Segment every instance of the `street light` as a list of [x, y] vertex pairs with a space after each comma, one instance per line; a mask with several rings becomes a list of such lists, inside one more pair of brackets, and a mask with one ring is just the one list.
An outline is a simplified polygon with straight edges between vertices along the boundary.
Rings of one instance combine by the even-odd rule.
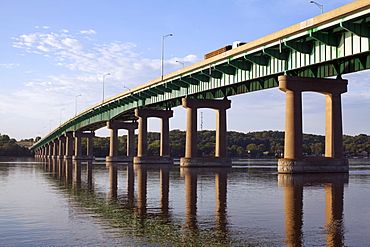
[[177, 61], [176, 62], [180, 63], [183, 67], [183, 69], [185, 64], [183, 62]]
[[323, 5], [319, 4], [318, 3], [314, 1], [310, 1], [310, 3], [312, 3], [318, 6], [321, 10], [321, 14], [323, 14]]
[[75, 117], [77, 114], [77, 97], [81, 96], [81, 93], [79, 96], [78, 94], [75, 98]]
[[161, 67], [161, 77], [163, 81], [164, 69], [164, 42], [165, 38], [170, 37], [168, 36], [173, 36], [172, 34], [168, 34], [164, 36], [162, 36], [162, 52]]
[[102, 102], [103, 104], [104, 102], [104, 80], [105, 76], [110, 75], [110, 73], [106, 73], [108, 74], [104, 74], [103, 77], [103, 88], [102, 92], [103, 96], [102, 99], [103, 97]]
[[64, 108], [63, 107], [60, 111], [60, 124], [61, 126], [62, 118], [62, 111], [66, 109]]
[[51, 132], [51, 123], [53, 120], [52, 118], [49, 123], [49, 132]]

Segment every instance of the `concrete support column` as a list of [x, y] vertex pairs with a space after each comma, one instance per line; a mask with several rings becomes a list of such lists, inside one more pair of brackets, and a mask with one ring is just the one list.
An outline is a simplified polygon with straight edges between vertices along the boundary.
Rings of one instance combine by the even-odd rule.
[[129, 157], [133, 157], [135, 154], [135, 129], [137, 129], [138, 125], [137, 123], [132, 123], [132, 128], [128, 128], [127, 131], [128, 131], [127, 136], [127, 156]]
[[53, 150], [52, 157], [55, 158], [57, 157], [58, 153], [58, 145], [59, 141], [56, 139], [52, 141]]
[[137, 156], [140, 157], [147, 156], [147, 117], [145, 116], [139, 116], [139, 120], [138, 139], [138, 151]]
[[94, 156], [93, 151], [93, 136], [89, 136], [88, 138], [87, 136], [87, 155], [88, 157], [92, 157]]
[[191, 107], [187, 108], [187, 113], [186, 134], [186, 142], [185, 153], [185, 157], [196, 157], [198, 156], [197, 137], [197, 108], [195, 107], [189, 108]]
[[66, 149], [65, 145], [66, 147], [66, 138], [65, 136], [61, 136], [58, 138], [59, 142], [59, 149], [58, 158], [63, 158], [65, 154]]
[[48, 144], [48, 158], [50, 158], [53, 154], [53, 146], [51, 142], [49, 143]]
[[73, 155], [73, 132], [67, 132], [66, 134], [65, 132], [66, 141], [65, 150], [65, 154], [64, 158], [67, 159], [71, 159]]
[[303, 158], [303, 149], [302, 142], [303, 144], [302, 123], [302, 102], [301, 91], [292, 91], [288, 90], [290, 91], [286, 91], [286, 108], [285, 131], [285, 139], [284, 154], [284, 158], [291, 159], [299, 159]]
[[108, 126], [108, 127], [110, 130], [110, 145], [109, 156], [117, 156], [118, 154], [118, 128], [114, 128], [113, 126]]
[[77, 157], [81, 157], [82, 155], [82, 143], [81, 145], [82, 136], [80, 132], [74, 132], [75, 144], [74, 154], [74, 158]]
[[169, 133], [169, 117], [163, 117], [161, 123], [161, 128], [160, 151], [160, 156], [163, 157], [170, 157], [170, 152]]
[[225, 158], [227, 157], [227, 127], [226, 112], [226, 108], [222, 108], [217, 110], [216, 117], [216, 146], [215, 155], [216, 157]]
[[41, 158], [44, 158], [46, 155], [46, 147], [44, 144], [41, 148]]
[[339, 159], [343, 158], [343, 139], [342, 135], [343, 131], [342, 126], [341, 98], [341, 94], [327, 94], [326, 97], [326, 127], [325, 152], [325, 156], [334, 158]]

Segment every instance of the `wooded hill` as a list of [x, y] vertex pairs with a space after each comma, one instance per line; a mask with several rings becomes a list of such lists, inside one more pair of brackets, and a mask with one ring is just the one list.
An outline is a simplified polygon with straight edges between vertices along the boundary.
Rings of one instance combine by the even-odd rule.
[[[229, 131], [227, 134], [227, 143], [228, 157], [235, 158], [258, 157], [270, 156], [271, 157], [282, 157], [284, 146], [284, 132], [280, 131], [267, 131], [243, 133], [239, 132]], [[370, 136], [363, 134], [355, 136], [349, 136], [345, 135], [343, 139], [345, 156], [349, 157], [354, 156], [368, 156], [370, 149]], [[0, 135], [0, 156], [27, 156], [31, 155], [31, 151], [27, 148], [16, 144], [28, 142], [33, 143], [32, 139], [17, 141], [6, 135]], [[215, 131], [204, 130], [198, 132], [198, 156], [214, 156], [215, 146]], [[305, 154], [309, 156], [320, 155], [324, 153], [325, 143], [325, 137], [320, 135], [304, 134], [303, 147]], [[176, 157], [183, 157], [185, 153], [185, 131], [173, 130], [170, 133], [170, 146], [171, 156]], [[93, 139], [94, 145], [94, 155], [97, 157], [106, 157], [109, 153], [109, 137], [97, 137]], [[159, 155], [160, 139], [160, 134], [155, 132], [148, 132], [148, 156], [152, 156]], [[126, 154], [126, 135], [118, 137], [119, 156]], [[86, 150], [86, 140], [83, 140], [83, 150]], [[37, 136], [36, 140], [41, 138]]]
[[[228, 157], [237, 158], [270, 156], [281, 157], [284, 149], [284, 132], [280, 131], [267, 131], [243, 133], [239, 132], [229, 131], [227, 134], [227, 143]], [[362, 134], [357, 136], [344, 136], [344, 148], [346, 156], [359, 156], [370, 152], [370, 136]], [[325, 151], [325, 137], [320, 135], [304, 134], [303, 147], [305, 154], [309, 156], [322, 155]], [[215, 131], [204, 130], [198, 132], [198, 156], [214, 156], [215, 146]], [[171, 156], [176, 157], [183, 157], [185, 153], [185, 131], [173, 130], [170, 133], [170, 146]], [[160, 134], [156, 132], [148, 132], [148, 156], [152, 156], [159, 155], [160, 140]], [[94, 138], [94, 155], [103, 157], [109, 154], [109, 138]], [[126, 152], [126, 135], [119, 137], [119, 155], [124, 155]]]

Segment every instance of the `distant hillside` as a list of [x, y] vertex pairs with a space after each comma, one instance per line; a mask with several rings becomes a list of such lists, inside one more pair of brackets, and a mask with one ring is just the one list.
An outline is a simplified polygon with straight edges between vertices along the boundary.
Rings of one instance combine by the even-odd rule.
[[[231, 131], [227, 132], [227, 145], [228, 157], [236, 158], [257, 157], [262, 157], [266, 156], [275, 157], [282, 157], [284, 150], [284, 132], [280, 131], [273, 131], [265, 131], [244, 133]], [[32, 154], [28, 147], [34, 143], [33, 139], [22, 140], [18, 142], [7, 135], [0, 135], [0, 156], [31, 156]], [[347, 157], [358, 156], [368, 156], [370, 149], [370, 136], [363, 134], [355, 136], [343, 136], [344, 153]], [[325, 137], [320, 135], [304, 134], [303, 147], [305, 155], [310, 156], [322, 155], [325, 151]], [[215, 146], [215, 131], [204, 130], [198, 132], [198, 156], [214, 156]], [[170, 143], [171, 155], [174, 157], [183, 157], [185, 153], [185, 131], [175, 130], [170, 131]], [[94, 155], [98, 157], [104, 157], [108, 155], [109, 151], [109, 137], [97, 137], [93, 139], [94, 145]], [[159, 155], [160, 138], [160, 134], [156, 132], [148, 132], [148, 156]], [[118, 147], [120, 156], [126, 154], [126, 135], [119, 138], [119, 143]], [[83, 140], [83, 150], [86, 150], [86, 140]], [[137, 137], [136, 139], [136, 147], [137, 145]]]
[[[281, 157], [284, 150], [284, 132], [280, 131], [271, 131], [266, 131], [243, 133], [239, 132], [229, 131], [227, 135], [227, 144], [228, 156], [233, 158], [252, 157], [260, 157], [264, 156]], [[370, 151], [370, 136], [363, 134], [356, 136], [344, 136], [344, 153], [348, 156], [356, 156], [367, 155]], [[304, 153], [309, 156], [322, 155], [325, 151], [325, 137], [320, 135], [304, 134], [303, 147]], [[198, 156], [213, 156], [215, 148], [215, 131], [204, 130], [198, 132]], [[183, 157], [185, 153], [185, 131], [173, 130], [170, 133], [170, 142], [171, 156], [176, 157]], [[94, 155], [103, 157], [109, 154], [109, 138], [94, 138]], [[148, 156], [159, 155], [159, 150], [160, 142], [159, 140], [160, 134], [156, 132], [148, 132]], [[119, 154], [126, 154], [126, 135], [119, 137]]]
[[11, 138], [7, 135], [1, 135], [0, 133], [0, 156], [30, 156], [33, 154], [32, 153], [28, 148], [17, 144], [17, 142], [15, 139]]

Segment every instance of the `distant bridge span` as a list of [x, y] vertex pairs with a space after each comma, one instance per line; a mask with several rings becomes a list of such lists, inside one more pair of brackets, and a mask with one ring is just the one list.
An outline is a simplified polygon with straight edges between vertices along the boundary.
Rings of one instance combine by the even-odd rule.
[[87, 109], [62, 124], [31, 147], [31, 149], [36, 150], [68, 132], [75, 131], [94, 131], [105, 126], [108, 121], [117, 121], [136, 120], [135, 109], [152, 109], [161, 110], [182, 105], [182, 98], [199, 99], [206, 99], [225, 98], [230, 96], [279, 86], [278, 76], [282, 75], [319, 78], [340, 75], [370, 68], [370, 2], [366, 0], [359, 0], [342, 7], [307, 20], [277, 32], [227, 51], [223, 53], [202, 61], [144, 84], [110, 98]]

